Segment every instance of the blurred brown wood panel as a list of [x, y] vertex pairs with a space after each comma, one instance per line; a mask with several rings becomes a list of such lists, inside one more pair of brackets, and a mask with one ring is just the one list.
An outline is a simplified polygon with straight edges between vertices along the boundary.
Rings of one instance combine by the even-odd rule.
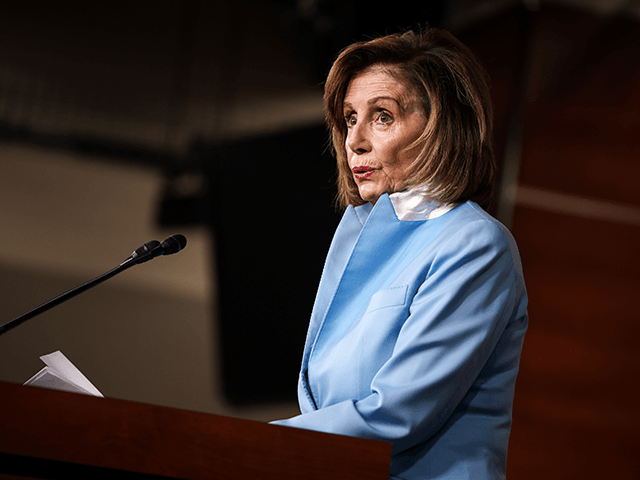
[[[637, 298], [640, 287], [640, 87], [640, 22], [619, 16], [599, 16], [583, 12], [542, 7], [537, 13], [517, 8], [461, 36], [476, 53], [491, 75], [496, 124], [495, 144], [498, 163], [511, 160], [504, 153], [513, 133], [522, 130], [519, 182], [521, 195], [517, 198], [511, 227], [520, 249], [529, 297], [530, 323], [523, 350], [516, 393], [508, 463], [508, 478], [520, 480], [603, 479], [629, 480], [639, 478], [640, 464], [635, 455], [640, 446], [640, 410], [637, 405], [640, 375], [640, 309]], [[593, 210], [593, 201], [606, 203], [605, 212], [618, 204], [632, 213], [621, 224]], [[583, 208], [579, 216], [567, 214], [566, 196], [575, 196]], [[523, 201], [523, 186], [540, 197], [549, 196], [547, 202]]]
[[[640, 374], [640, 309], [636, 298], [640, 288], [640, 222], [618, 223], [606, 218], [589, 217], [589, 204], [581, 217], [561, 213], [564, 205], [516, 205], [512, 229], [520, 249], [530, 301], [530, 324], [524, 347], [516, 395], [507, 477], [518, 479], [636, 479], [640, 471], [636, 453], [640, 443], [640, 411], [637, 404]], [[530, 61], [519, 184], [527, 187], [629, 206], [640, 206], [640, 89], [640, 29], [637, 22], [619, 18], [593, 16], [570, 11], [544, 9], [537, 13], [529, 44]]]
[[520, 183], [563, 192], [632, 204], [640, 205], [640, 76], [640, 21], [623, 18], [595, 17], [575, 13], [551, 10], [541, 12], [533, 33], [531, 47], [530, 74], [524, 130], [525, 134], [520, 173]]
[[601, 478], [636, 479], [639, 471], [636, 453], [640, 426], [637, 403], [640, 356], [637, 345], [640, 334], [640, 321], [636, 299], [640, 286], [638, 272], [640, 256], [635, 250], [640, 243], [640, 228], [603, 221], [591, 220], [519, 207], [516, 211], [513, 229], [519, 243], [530, 301], [530, 324], [525, 343], [517, 387], [509, 459], [509, 477], [519, 479], [582, 479]]

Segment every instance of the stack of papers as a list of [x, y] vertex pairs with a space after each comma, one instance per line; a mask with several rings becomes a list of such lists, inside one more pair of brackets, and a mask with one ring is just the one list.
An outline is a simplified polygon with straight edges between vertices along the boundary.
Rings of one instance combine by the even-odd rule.
[[103, 397], [96, 387], [59, 351], [39, 357], [47, 365], [23, 385], [35, 386], [80, 393], [96, 396]]

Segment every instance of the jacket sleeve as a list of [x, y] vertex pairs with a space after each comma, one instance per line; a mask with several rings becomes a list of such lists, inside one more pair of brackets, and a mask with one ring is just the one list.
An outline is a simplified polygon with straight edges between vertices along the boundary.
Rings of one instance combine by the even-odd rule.
[[[345, 401], [273, 423], [302, 428], [392, 442], [394, 455], [432, 437], [442, 427], [475, 382], [501, 337], [509, 320], [521, 316], [524, 307], [517, 305], [525, 294], [519, 272], [517, 254], [513, 249], [508, 233], [491, 221], [481, 220], [464, 226], [448, 239], [430, 261], [410, 303], [407, 316], [399, 331], [392, 354], [371, 380], [370, 394], [363, 398]], [[513, 342], [512, 349], [517, 351], [511, 357], [517, 361], [522, 342]]]

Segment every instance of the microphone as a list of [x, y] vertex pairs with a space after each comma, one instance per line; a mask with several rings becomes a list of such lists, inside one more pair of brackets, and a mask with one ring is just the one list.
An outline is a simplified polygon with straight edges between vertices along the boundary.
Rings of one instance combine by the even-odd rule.
[[155, 240], [146, 243], [134, 251], [131, 256], [119, 266], [128, 268], [134, 265], [140, 264], [162, 255], [168, 255], [179, 252], [181, 250], [186, 246], [187, 240], [182, 234], [176, 234], [166, 238], [162, 243]]
[[187, 241], [183, 235], [179, 234], [175, 234], [166, 238], [165, 240], [151, 250], [154, 258], [161, 255], [170, 255], [178, 252], [185, 248]]
[[142, 263], [145, 261], [149, 260], [154, 257], [149, 257], [144, 260], [139, 259], [139, 257], [145, 256], [155, 248], [161, 244], [157, 240], [153, 240], [146, 243], [134, 251], [129, 258], [120, 264], [121, 268], [124, 264], [125, 265], [134, 260], [138, 259], [137, 264]]
[[149, 241], [134, 251], [131, 256], [115, 268], [100, 276], [60, 295], [27, 312], [0, 326], [0, 335], [3, 334], [27, 320], [54, 307], [59, 304], [75, 296], [133, 266], [147, 261], [161, 255], [169, 255], [178, 252], [184, 248], [187, 242], [185, 237], [179, 233], [166, 238], [162, 243], [155, 240]]

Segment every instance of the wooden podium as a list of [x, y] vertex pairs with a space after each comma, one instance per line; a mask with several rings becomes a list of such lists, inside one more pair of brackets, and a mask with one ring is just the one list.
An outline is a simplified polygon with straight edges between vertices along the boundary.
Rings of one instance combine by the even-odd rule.
[[387, 480], [391, 451], [391, 444], [176, 409], [0, 382], [0, 479], [48, 478], [53, 479], [87, 479], [106, 478], [129, 479], [169, 478], [192, 479], [241, 479], [264, 480], [274, 479], [335, 480], [345, 479]]

